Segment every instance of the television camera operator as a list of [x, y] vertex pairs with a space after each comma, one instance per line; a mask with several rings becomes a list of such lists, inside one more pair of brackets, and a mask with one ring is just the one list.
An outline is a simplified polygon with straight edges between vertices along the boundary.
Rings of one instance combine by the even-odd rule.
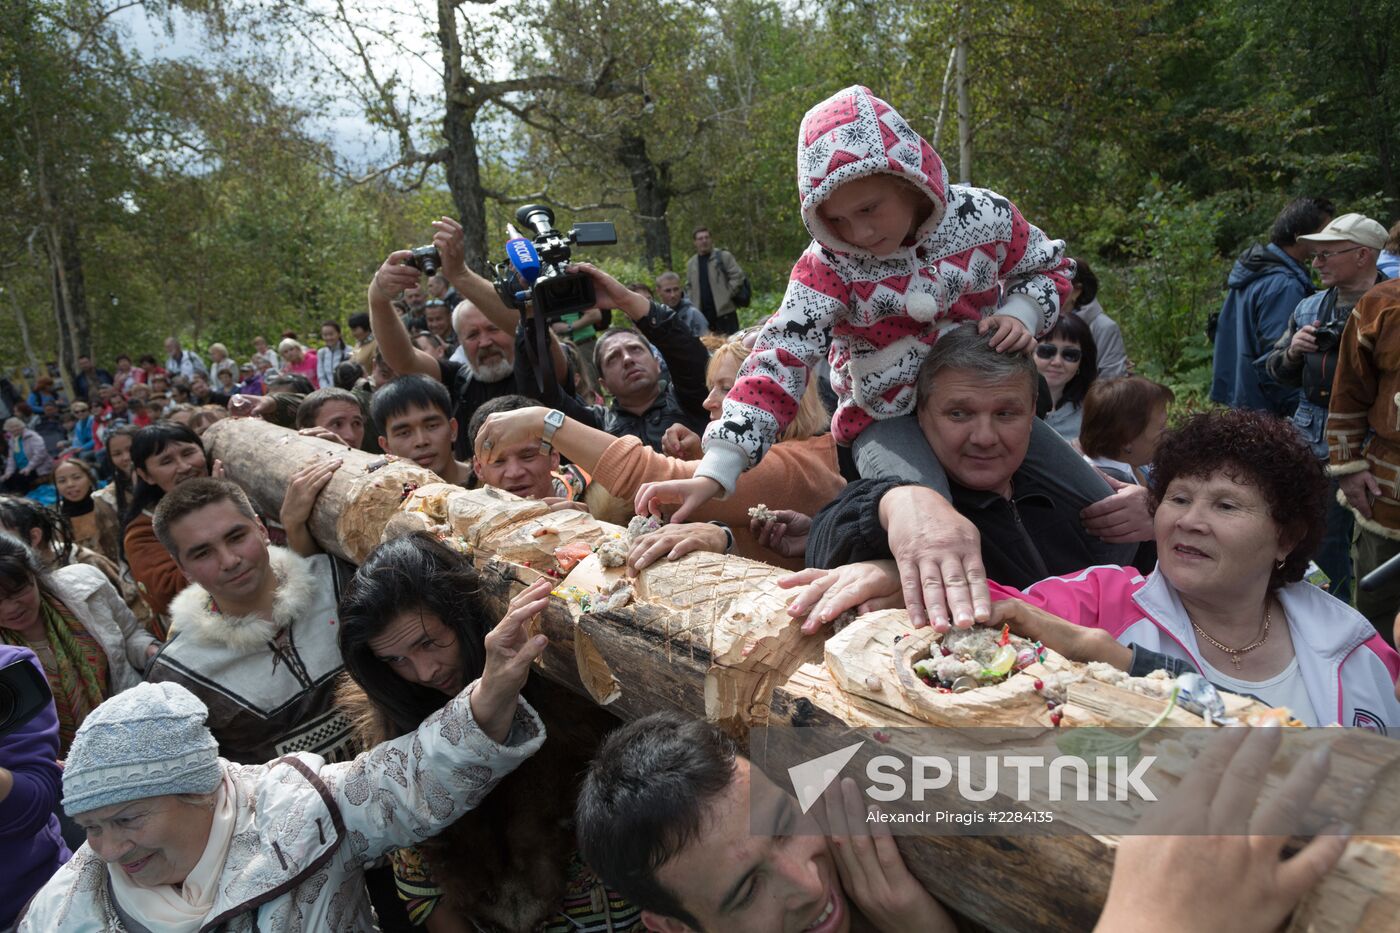
[[45, 676], [36, 656], [26, 648], [0, 644], [0, 852], [5, 853], [5, 868], [0, 873], [0, 933], [9, 933], [24, 905], [70, 857], [56, 813], [61, 789], [61, 770], [57, 761], [59, 750], [58, 718]]
[[[588, 263], [570, 263], [569, 244], [600, 245], [616, 241], [611, 224], [579, 224], [565, 236], [553, 228], [554, 214], [544, 206], [528, 205], [517, 210], [516, 221], [536, 234], [530, 241], [516, 233], [506, 245], [509, 261], [499, 265], [496, 287], [503, 301], [512, 302], [525, 316], [516, 338], [516, 378], [521, 390], [574, 419], [615, 436], [636, 436], [659, 452], [666, 429], [679, 422], [699, 434], [710, 418], [703, 405], [709, 391], [704, 379], [709, 352], [672, 308], [629, 289], [611, 275]], [[636, 328], [608, 328], [597, 336], [592, 349], [593, 362], [603, 387], [613, 399], [610, 405], [587, 405], [572, 391], [573, 378], [552, 378], [565, 371], [563, 352], [552, 325], [557, 319], [594, 309], [622, 311]], [[547, 420], [545, 442], [554, 433]]]
[[[1353, 212], [1336, 217], [1319, 233], [1299, 236], [1298, 242], [1312, 249], [1311, 261], [1324, 289], [1303, 299], [1292, 313], [1286, 330], [1272, 350], [1260, 360], [1267, 377], [1281, 385], [1292, 388], [1301, 387], [1303, 397], [1290, 420], [1323, 462], [1329, 457], [1325, 429], [1343, 330], [1352, 311], [1362, 295], [1384, 278], [1377, 271], [1377, 258], [1386, 238], [1385, 228], [1375, 221]], [[1353, 524], [1352, 515], [1336, 501], [1336, 478], [1329, 501], [1325, 536], [1314, 559], [1330, 580], [1330, 592], [1344, 601], [1350, 601], [1352, 582], [1351, 551]]]

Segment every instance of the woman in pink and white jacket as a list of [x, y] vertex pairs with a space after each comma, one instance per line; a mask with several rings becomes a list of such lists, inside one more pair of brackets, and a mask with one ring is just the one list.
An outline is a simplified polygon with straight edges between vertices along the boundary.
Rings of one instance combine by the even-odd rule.
[[1073, 660], [1101, 660], [1138, 675], [1163, 667], [1174, 672], [1193, 668], [1218, 687], [1288, 709], [1307, 725], [1341, 724], [1386, 732], [1400, 726], [1400, 707], [1395, 688], [1400, 658], [1361, 614], [1301, 578], [1323, 532], [1327, 484], [1322, 468], [1288, 422], [1254, 411], [1232, 410], [1199, 414], [1162, 439], [1150, 478], [1159, 564], [1146, 579], [1132, 567], [1091, 567], [1075, 575], [1046, 579], [1022, 592], [993, 584], [994, 624], [1010, 623], [1019, 634], [1038, 639]]

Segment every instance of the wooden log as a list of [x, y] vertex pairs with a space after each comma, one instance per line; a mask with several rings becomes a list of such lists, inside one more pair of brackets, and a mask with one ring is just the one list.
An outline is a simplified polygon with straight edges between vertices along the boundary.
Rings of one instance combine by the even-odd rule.
[[[837, 635], [823, 665], [821, 637], [803, 637], [785, 609], [790, 594], [775, 585], [783, 570], [738, 558], [701, 553], [647, 570], [635, 584], [629, 605], [598, 608], [620, 573], [580, 563], [539, 621], [552, 642], [539, 667], [546, 676], [630, 719], [666, 708], [707, 716], [737, 729], [770, 721], [839, 727], [869, 738], [885, 728], [925, 723], [930, 712], [892, 680], [890, 686], [871, 687], [866, 678], [890, 671], [886, 661], [859, 655], [910, 628], [904, 612], [876, 613], [865, 630], [853, 627]], [[555, 549], [580, 541], [595, 545], [624, 531], [580, 513], [549, 513], [543, 506], [493, 490], [466, 491], [447, 485], [411, 464], [375, 464], [377, 459], [258, 422], [224, 421], [210, 429], [205, 442], [265, 514], [276, 514], [291, 473], [314, 458], [339, 453], [347, 462], [317, 501], [311, 532], [327, 550], [357, 562], [383, 537], [415, 529], [434, 529], [470, 553], [482, 574], [484, 595], [496, 611], [540, 573], [559, 574]], [[899, 846], [916, 877], [953, 909], [996, 931], [1084, 930], [1092, 927], [1107, 890], [1115, 838], [1101, 834], [1066, 837], [902, 837]], [[1400, 910], [1400, 842], [1366, 837], [1355, 841], [1342, 863], [1301, 906], [1290, 929], [1311, 933], [1393, 927]], [[1065, 710], [1085, 722], [1143, 722], [1145, 698], [1094, 683], [1074, 687]], [[1343, 751], [1353, 767], [1369, 769], [1374, 802], [1400, 808], [1395, 758], [1364, 738]]]
[[309, 523], [310, 533], [325, 551], [357, 564], [378, 544], [385, 524], [398, 508], [406, 487], [422, 486], [441, 481], [431, 472], [410, 462], [369, 454], [255, 419], [226, 419], [211, 425], [201, 438], [211, 458], [223, 462], [226, 477], [242, 486], [260, 515], [278, 517], [290, 479], [301, 468], [318, 459], [340, 458], [343, 462], [318, 498]]

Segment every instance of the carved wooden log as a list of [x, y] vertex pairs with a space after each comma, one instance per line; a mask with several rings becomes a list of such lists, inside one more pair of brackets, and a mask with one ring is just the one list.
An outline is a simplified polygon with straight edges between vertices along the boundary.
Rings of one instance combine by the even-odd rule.
[[[629, 719], [669, 707], [742, 727], [771, 720], [848, 728], [867, 737], [883, 727], [924, 724], [930, 716], [926, 701], [901, 688], [886, 656], [893, 634], [910, 631], [904, 612], [874, 613], [834, 637], [823, 664], [821, 638], [803, 637], [784, 609], [790, 595], [775, 585], [782, 570], [739, 558], [699, 553], [647, 570], [635, 584], [628, 605], [598, 608], [621, 574], [590, 557], [569, 574], [539, 624], [552, 641], [540, 665], [543, 673]], [[540, 573], [558, 571], [555, 549], [582, 541], [594, 546], [623, 531], [578, 512], [555, 512], [495, 490], [461, 490], [410, 464], [390, 462], [259, 422], [242, 420], [216, 423], [205, 436], [206, 445], [265, 514], [277, 515], [290, 475], [313, 458], [340, 455], [346, 463], [322, 493], [312, 514], [311, 533], [325, 549], [358, 563], [381, 538], [426, 528], [455, 541], [472, 555], [481, 572], [487, 600], [497, 610]], [[902, 837], [898, 843], [914, 874], [948, 906], [996, 931], [1091, 929], [1107, 891], [1115, 839], [1108, 835], [1071, 837]], [[1355, 840], [1341, 863], [1300, 907], [1290, 929], [1314, 933], [1391, 927], [1400, 911], [1400, 841], [1375, 837]], [[1095, 683], [1074, 687], [1064, 709], [1067, 721], [1141, 723], [1150, 711], [1142, 697]], [[1343, 753], [1371, 768], [1377, 805], [1400, 808], [1395, 763], [1363, 738]], [[956, 711], [945, 705], [937, 713], [957, 722]]]

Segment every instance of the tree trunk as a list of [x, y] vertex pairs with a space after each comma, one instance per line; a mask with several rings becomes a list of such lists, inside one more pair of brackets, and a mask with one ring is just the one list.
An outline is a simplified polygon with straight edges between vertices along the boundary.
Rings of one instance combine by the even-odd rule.
[[670, 235], [667, 214], [671, 197], [670, 168], [668, 164], [656, 165], [647, 151], [645, 138], [637, 133], [626, 133], [619, 142], [617, 154], [624, 168], [628, 171], [634, 193], [637, 215], [642, 227], [642, 262], [652, 270], [658, 262], [662, 270], [673, 270]]
[[956, 63], [957, 113], [959, 136], [959, 182], [969, 186], [972, 182], [972, 162], [973, 154], [972, 123], [967, 56], [969, 42], [966, 27], [968, 14], [966, 4], [959, 8], [960, 29], [956, 49]]
[[8, 297], [15, 316], [26, 358], [30, 367], [37, 373], [41, 373], [41, 363], [33, 348], [27, 317], [23, 307], [20, 303], [12, 289], [3, 289]]
[[36, 167], [35, 180], [43, 218], [41, 225], [50, 272], [52, 298], [59, 339], [58, 361], [65, 387], [71, 395], [73, 388], [72, 375], [78, 371], [77, 357], [91, 354], [89, 320], [77, 222], [59, 201], [44, 155], [44, 143], [38, 136], [39, 128], [35, 126]]
[[[458, 219], [464, 228], [466, 261], [468, 267], [484, 275], [488, 274], [491, 236], [487, 229], [484, 205], [485, 193], [482, 187], [474, 123], [478, 109], [454, 101], [454, 96], [449, 92], [444, 123], [444, 131], [450, 151], [446, 164], [447, 182], [458, 211]], [[500, 231], [499, 238], [504, 242], [504, 231]]]
[[465, 262], [470, 269], [489, 277], [490, 237], [486, 228], [485, 193], [481, 184], [479, 159], [474, 123], [483, 102], [472, 95], [472, 78], [465, 70], [462, 46], [456, 23], [456, 3], [452, 0], [438, 0], [438, 39], [442, 51], [445, 108], [443, 122], [444, 135], [449, 153], [445, 163], [446, 177], [465, 234]]

